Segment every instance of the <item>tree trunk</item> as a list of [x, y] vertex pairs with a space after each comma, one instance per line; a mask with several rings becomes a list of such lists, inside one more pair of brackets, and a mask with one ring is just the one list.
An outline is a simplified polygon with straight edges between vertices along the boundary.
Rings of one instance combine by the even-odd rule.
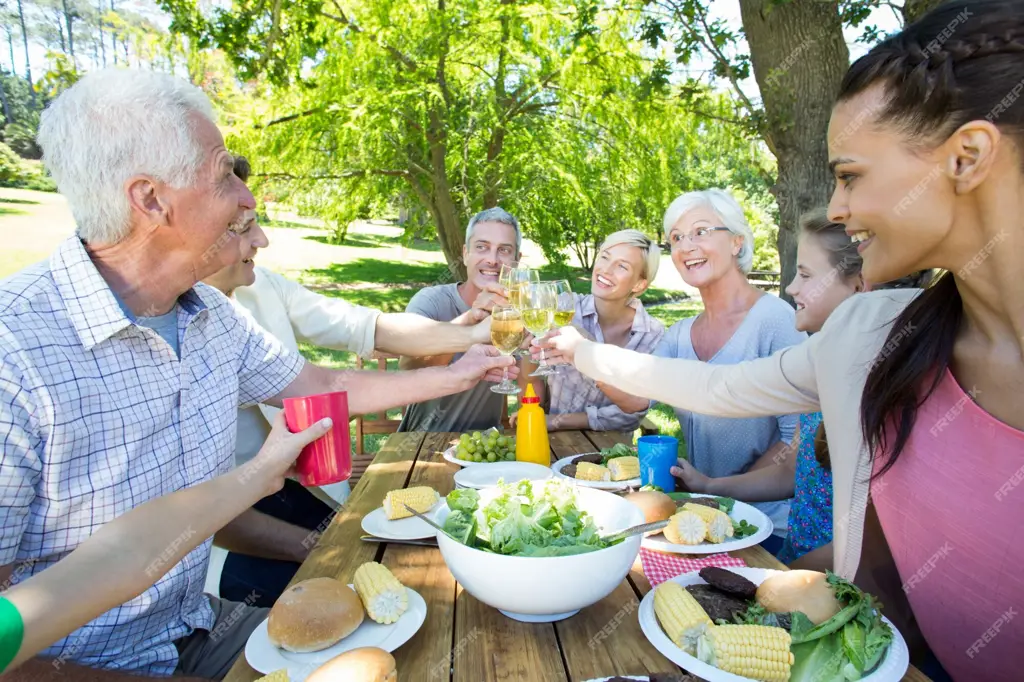
[[[772, 191], [778, 203], [780, 215], [778, 242], [783, 288], [795, 277], [799, 216], [806, 211], [826, 205], [833, 187], [833, 180], [828, 170], [827, 129], [836, 92], [849, 63], [849, 53], [845, 42], [837, 3], [817, 0], [795, 0], [783, 4], [768, 0], [740, 0], [742, 21], [750, 51], [754, 73], [766, 111], [762, 134], [778, 161], [778, 177]], [[791, 298], [782, 291], [779, 295], [792, 304]]]
[[9, 52], [11, 67], [11, 74], [14, 75], [15, 73], [15, 51], [13, 37], [13, 29], [9, 26], [6, 27], [7, 33]]
[[[112, 54], [113, 64], [118, 65], [117, 42], [116, 28], [112, 28], [111, 32]], [[110, 10], [112, 13], [116, 13], [115, 0], [110, 0]]]
[[5, 120], [8, 124], [13, 122], [11, 114], [9, 102], [4, 87], [2, 78], [0, 78], [0, 104], [2, 104], [2, 109]]
[[71, 10], [69, 9], [67, 0], [62, 0], [63, 3], [64, 17], [67, 29], [69, 52], [73, 64], [75, 60], [73, 36], [73, 15]]
[[36, 100], [30, 66], [29, 45], [24, 15], [22, 0], [18, 0], [17, 3], [24, 48], [26, 64], [26, 76], [29, 87], [31, 100], [33, 108], [36, 106]]
[[99, 45], [102, 63], [105, 68], [106, 64], [106, 60], [105, 37], [103, 28], [104, 26], [104, 22], [103, 18], [104, 10], [102, 0], [97, 0], [98, 23], [99, 37]]
[[904, 25], [910, 24], [918, 19], [932, 9], [940, 5], [945, 0], [904, 0], [902, 11], [904, 21]]

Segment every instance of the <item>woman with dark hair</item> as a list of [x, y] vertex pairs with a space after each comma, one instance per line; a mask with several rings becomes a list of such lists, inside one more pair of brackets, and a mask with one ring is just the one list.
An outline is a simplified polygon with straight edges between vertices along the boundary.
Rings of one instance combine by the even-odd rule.
[[931, 268], [947, 271], [927, 288], [869, 292], [847, 299], [810, 340], [766, 358], [730, 367], [644, 356], [584, 341], [568, 327], [546, 343], [588, 375], [627, 392], [713, 414], [736, 417], [821, 410], [828, 435], [833, 478], [833, 539], [835, 572], [854, 579], [861, 561], [869, 495], [916, 619], [929, 646], [956, 681], [1009, 682], [1021, 679], [1018, 660], [1024, 641], [1024, 620], [1013, 609], [1024, 603], [1023, 490], [1017, 490], [1024, 473], [1024, 278], [1024, 101], [1016, 99], [1024, 85], [1024, 2], [958, 0], [941, 5], [858, 60], [844, 77], [829, 129], [830, 166], [838, 182], [828, 212], [858, 242], [866, 281], [883, 282]]

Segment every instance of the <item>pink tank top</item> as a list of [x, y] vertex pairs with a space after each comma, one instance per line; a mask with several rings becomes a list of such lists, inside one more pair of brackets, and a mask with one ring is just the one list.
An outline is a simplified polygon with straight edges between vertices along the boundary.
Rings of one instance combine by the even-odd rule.
[[[894, 467], [871, 484], [871, 496], [917, 622], [933, 653], [956, 682], [1021, 682], [1024, 678], [1024, 433], [995, 419], [976, 404], [948, 370], [938, 388], [919, 411], [909, 443]], [[876, 472], [882, 464], [876, 459]]]

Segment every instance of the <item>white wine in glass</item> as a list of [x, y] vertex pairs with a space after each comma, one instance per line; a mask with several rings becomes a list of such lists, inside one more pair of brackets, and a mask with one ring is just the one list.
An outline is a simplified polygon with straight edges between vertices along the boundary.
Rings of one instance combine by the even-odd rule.
[[[527, 283], [520, 286], [521, 310], [522, 318], [525, 326], [534, 336], [540, 338], [552, 328], [557, 302], [556, 288], [552, 282]], [[542, 348], [540, 362], [537, 370], [529, 376], [545, 376], [554, 372], [553, 367], [547, 364]]]
[[[525, 328], [519, 311], [510, 306], [498, 306], [493, 309], [491, 323], [491, 342], [503, 355], [512, 355], [525, 340]], [[507, 395], [516, 394], [520, 392], [519, 386], [509, 380], [507, 367], [505, 367], [502, 382], [490, 389], [494, 392]]]

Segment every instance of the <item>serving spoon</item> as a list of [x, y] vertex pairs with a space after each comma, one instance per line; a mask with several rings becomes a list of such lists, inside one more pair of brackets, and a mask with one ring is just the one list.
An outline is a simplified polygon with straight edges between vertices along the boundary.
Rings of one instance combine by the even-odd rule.
[[627, 528], [607, 536], [602, 536], [601, 541], [609, 543], [614, 542], [635, 535], [651, 531], [660, 530], [669, 525], [671, 519], [664, 519], [664, 520], [642, 524]]

